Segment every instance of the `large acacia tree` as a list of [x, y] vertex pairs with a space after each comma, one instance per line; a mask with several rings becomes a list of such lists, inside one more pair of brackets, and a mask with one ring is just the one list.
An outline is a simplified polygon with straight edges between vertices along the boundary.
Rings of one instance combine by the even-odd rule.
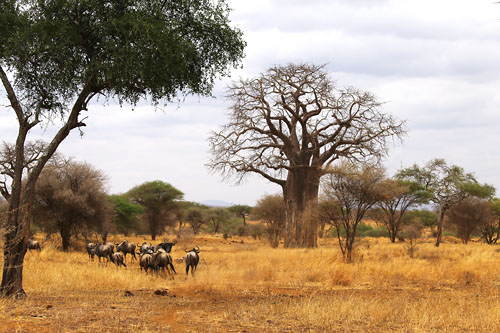
[[[15, 145], [14, 175], [10, 194], [4, 246], [4, 260], [0, 293], [5, 296], [25, 297], [22, 285], [22, 270], [28, 237], [31, 205], [36, 182], [44, 166], [70, 131], [85, 126], [83, 113], [97, 96], [134, 104], [143, 98], [148, 98], [154, 103], [171, 100], [180, 92], [209, 95], [216, 77], [228, 74], [231, 67], [239, 64], [245, 44], [240, 30], [230, 26], [228, 15], [229, 10], [224, 0], [185, 1], [181, 0], [49, 0], [43, 1], [21, 0], [0, 0], [0, 78], [10, 103], [9, 108], [18, 121], [18, 133]], [[40, 124], [57, 118], [60, 127], [40, 156], [22, 184], [26, 139], [31, 129]]]
[[276, 66], [257, 77], [233, 83], [229, 88], [228, 97], [232, 102], [229, 122], [217, 132], [212, 132], [210, 139], [212, 157], [208, 165], [212, 171], [219, 172], [226, 178], [234, 178], [240, 183], [248, 173], [255, 173], [280, 186], [283, 192], [287, 213], [285, 232], [285, 247], [301, 246], [312, 247], [317, 246], [317, 234], [315, 225], [304, 227], [300, 217], [308, 205], [317, 203], [320, 179], [332, 163], [342, 157], [355, 161], [379, 160], [388, 150], [388, 138], [399, 137], [405, 133], [404, 123], [383, 112], [380, 103], [373, 94], [350, 87], [339, 88], [322, 66], [307, 64], [290, 64], [285, 66]]

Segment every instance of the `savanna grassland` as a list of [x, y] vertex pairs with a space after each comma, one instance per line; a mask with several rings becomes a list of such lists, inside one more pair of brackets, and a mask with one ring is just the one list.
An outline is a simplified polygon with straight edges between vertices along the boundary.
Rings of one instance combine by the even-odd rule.
[[[500, 331], [500, 247], [474, 243], [467, 245], [447, 243], [436, 249], [431, 242], [420, 244], [414, 259], [409, 258], [404, 243], [391, 244], [387, 239], [363, 239], [358, 242], [354, 264], [344, 264], [335, 239], [321, 240], [318, 249], [273, 249], [263, 242], [249, 238], [236, 238], [225, 240], [219, 237], [201, 236], [179, 241], [171, 253], [174, 260], [184, 255], [183, 249], [199, 245], [201, 261], [195, 277], [185, 278], [183, 264], [174, 261], [178, 273], [173, 280], [164, 276], [140, 272], [138, 264], [127, 257], [127, 268], [118, 269], [111, 263], [107, 265], [91, 262], [83, 250], [64, 253], [56, 249], [56, 243], [42, 243], [43, 251], [27, 253], [24, 271], [24, 286], [29, 298], [20, 301], [0, 299], [0, 332], [158, 332], [162, 331], [189, 332], [252, 332], [355, 331], [366, 332], [395, 331], [413, 332], [428, 331]], [[143, 243], [144, 237], [126, 237], [131, 241]], [[117, 236], [110, 240], [117, 242], [124, 237]]]

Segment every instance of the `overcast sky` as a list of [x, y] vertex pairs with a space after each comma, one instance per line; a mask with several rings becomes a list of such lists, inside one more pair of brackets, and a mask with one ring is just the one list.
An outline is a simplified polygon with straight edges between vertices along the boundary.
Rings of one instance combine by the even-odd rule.
[[[59, 149], [64, 154], [90, 163], [109, 176], [109, 193], [121, 193], [145, 181], [162, 180], [181, 190], [189, 201], [218, 200], [252, 205], [265, 194], [277, 193], [281, 189], [256, 176], [250, 177], [245, 184], [238, 186], [223, 182], [219, 175], [210, 175], [204, 164], [209, 160], [207, 139], [210, 131], [225, 123], [229, 102], [223, 98], [225, 87], [232, 80], [258, 75], [273, 65], [294, 62], [309, 62], [327, 65], [327, 69], [340, 86], [352, 86], [373, 92], [384, 103], [384, 111], [406, 120], [409, 132], [403, 143], [392, 148], [385, 164], [391, 176], [397, 169], [414, 163], [423, 164], [433, 158], [443, 158], [474, 173], [480, 182], [486, 182], [500, 189], [500, 6], [489, 0], [270, 0], [228, 0], [233, 24], [243, 30], [247, 46], [243, 69], [233, 71], [233, 76], [218, 83], [214, 91], [214, 98], [192, 97], [183, 102], [171, 104], [159, 112], [143, 103], [135, 108], [97, 103], [90, 108], [83, 137], [74, 131]], [[13, 111], [0, 105], [0, 140], [14, 142], [17, 129]], [[52, 131], [51, 127], [44, 132], [34, 133], [49, 141]], [[4, 102], [5, 92], [0, 88], [1, 97]]]

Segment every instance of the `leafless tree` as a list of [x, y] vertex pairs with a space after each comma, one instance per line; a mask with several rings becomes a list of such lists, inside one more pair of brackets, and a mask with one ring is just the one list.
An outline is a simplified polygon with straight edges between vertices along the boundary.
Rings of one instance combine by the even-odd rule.
[[[4, 200], [10, 200], [12, 185], [15, 175], [15, 157], [16, 149], [15, 145], [5, 142], [3, 142], [0, 148], [0, 195], [6, 199]], [[27, 142], [24, 147], [23, 172], [25, 176], [29, 175], [38, 160], [49, 144], [41, 140]], [[55, 153], [47, 163], [50, 165], [57, 165], [62, 166], [70, 160], [63, 157], [59, 154]]]
[[283, 197], [278, 194], [273, 195], [267, 195], [259, 199], [252, 211], [257, 218], [263, 220], [267, 225], [267, 229], [270, 243], [273, 248], [278, 247], [281, 238], [282, 238], [284, 230], [286, 216], [286, 212]]
[[338, 88], [323, 66], [308, 64], [291, 64], [284, 66], [274, 66], [258, 77], [233, 83], [229, 88], [228, 97], [232, 102], [230, 120], [219, 132], [212, 132], [210, 142], [212, 158], [207, 166], [214, 172], [219, 172], [227, 179], [233, 178], [240, 183], [248, 173], [255, 173], [282, 187], [287, 213], [285, 239], [285, 247], [305, 246], [312, 247], [317, 246], [317, 226], [303, 226], [301, 215], [310, 202], [317, 203], [320, 180], [332, 163], [342, 157], [355, 161], [377, 161], [388, 151], [388, 139], [401, 137], [405, 132], [404, 123], [381, 111], [381, 104], [373, 94], [350, 87]]
[[335, 229], [341, 251], [346, 262], [352, 262], [352, 252], [356, 234], [357, 227], [362, 220], [367, 211], [378, 202], [380, 201], [383, 196], [380, 183], [385, 179], [384, 170], [381, 168], [373, 166], [364, 166], [360, 167], [350, 163], [343, 163], [331, 169], [329, 173], [324, 177], [323, 184], [324, 194], [325, 200], [321, 206], [324, 211], [322, 214], [328, 214], [330, 222]]

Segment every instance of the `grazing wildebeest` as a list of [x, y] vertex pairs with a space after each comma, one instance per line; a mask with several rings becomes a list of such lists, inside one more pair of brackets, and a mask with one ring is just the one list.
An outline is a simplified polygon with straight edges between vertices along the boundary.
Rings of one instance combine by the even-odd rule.
[[172, 242], [165, 242], [165, 239], [164, 242], [160, 243], [158, 246], [158, 247], [163, 249], [168, 253], [170, 253], [172, 248], [172, 246], [176, 245], [177, 242], [176, 241]]
[[89, 256], [89, 260], [94, 260], [95, 251], [94, 251], [97, 246], [95, 243], [90, 242], [86, 244], [86, 249]]
[[153, 263], [156, 268], [156, 269], [165, 271], [165, 269], [166, 269], [169, 275], [173, 277], [170, 272], [169, 267], [176, 275], [176, 272], [172, 262], [173, 261], [171, 256], [162, 249], [159, 249], [153, 256]]
[[28, 242], [27, 247], [30, 251], [34, 249], [41, 251], [41, 247], [38, 241], [36, 240], [29, 239]]
[[100, 263], [101, 257], [104, 257], [108, 259], [108, 261], [111, 260], [111, 256], [114, 252], [114, 248], [113, 244], [107, 243], [105, 244], [97, 244], [97, 245], [93, 251], [95, 255], [97, 255]]
[[110, 257], [111, 261], [118, 267], [121, 265], [124, 265], [122, 266], [126, 267], [126, 265], [124, 262], [124, 255], [120, 252], [114, 252]]
[[132, 256], [131, 263], [132, 261], [132, 260], [137, 259], [135, 253], [136, 246], [135, 243], [128, 242], [126, 239], [119, 244], [115, 244], [117, 245], [116, 251], [117, 249], [117, 252], [121, 252], [124, 254], [125, 260], [126, 262], [126, 257], [127, 253], [130, 253]]
[[156, 268], [153, 262], [152, 251], [148, 250], [149, 251], [140, 254], [139, 258], [139, 262], [141, 271], [144, 269], [147, 274], [148, 270], [149, 269], [156, 270]]
[[186, 277], [188, 274], [190, 266], [191, 268], [191, 272], [193, 277], [194, 276], [194, 272], [196, 269], [199, 262], [199, 257], [198, 253], [200, 252], [199, 246], [188, 251], [186, 249], [185, 252], [187, 253], [185, 257], [186, 267]]

